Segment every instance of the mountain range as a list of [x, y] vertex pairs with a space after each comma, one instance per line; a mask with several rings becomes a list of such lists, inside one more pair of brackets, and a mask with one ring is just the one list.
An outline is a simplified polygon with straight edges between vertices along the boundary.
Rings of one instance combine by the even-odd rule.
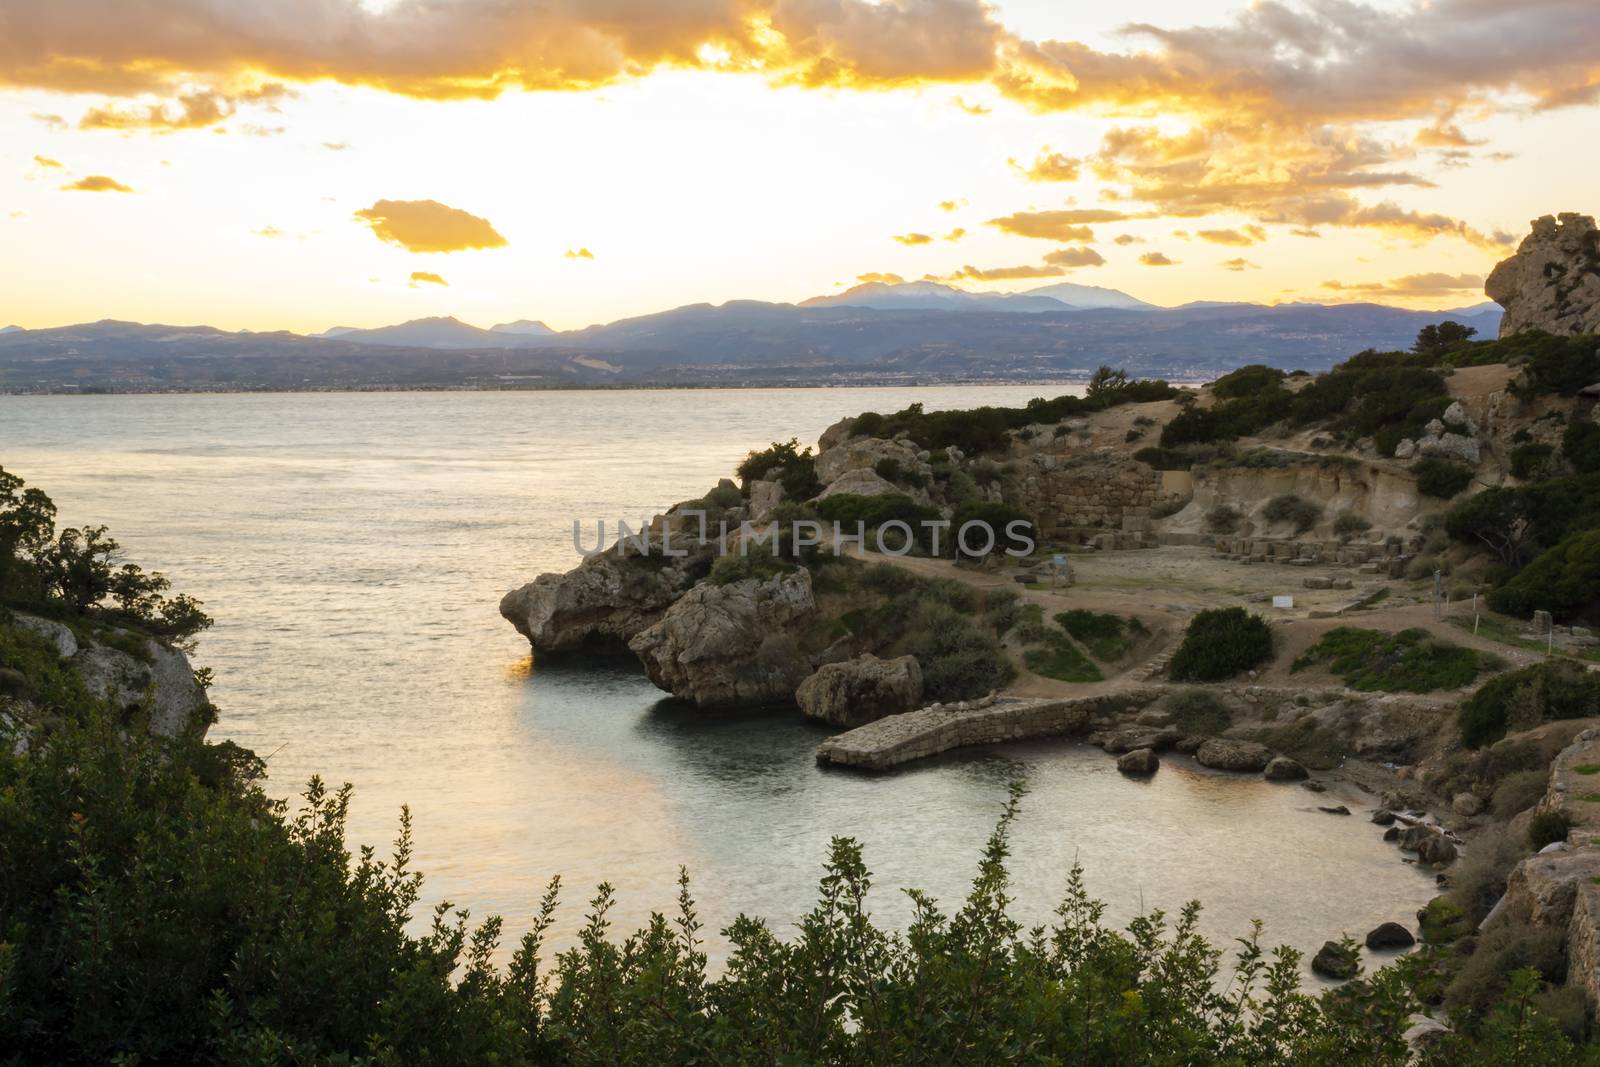
[[1420, 312], [1374, 304], [1256, 304], [1201, 301], [1166, 309], [1117, 290], [1063, 283], [1020, 293], [973, 293], [928, 281], [897, 284], [872, 283], [794, 304], [747, 301], [693, 305], [565, 332], [528, 319], [482, 328], [443, 316], [370, 329], [338, 326], [315, 335], [105, 321], [40, 330], [0, 329], [0, 392], [391, 388], [538, 388], [611, 385], [789, 385], [1070, 380], [1108, 363], [1140, 376], [1202, 381], [1248, 362], [1319, 371], [1365, 348], [1407, 348], [1423, 326], [1450, 318], [1495, 337], [1502, 309], [1493, 303], [1441, 312]]

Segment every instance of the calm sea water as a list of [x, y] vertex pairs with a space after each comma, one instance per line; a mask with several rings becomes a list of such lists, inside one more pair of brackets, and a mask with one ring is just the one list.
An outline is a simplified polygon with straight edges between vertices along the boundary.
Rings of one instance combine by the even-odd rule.
[[784, 929], [810, 905], [831, 836], [859, 838], [876, 878], [875, 911], [894, 924], [910, 913], [900, 888], [920, 887], [953, 906], [969, 882], [1010, 780], [1026, 778], [1032, 790], [1014, 835], [1017, 914], [1029, 923], [1047, 919], [1075, 859], [1116, 920], [1202, 898], [1214, 938], [1244, 935], [1252, 917], [1267, 921], [1266, 939], [1314, 950], [1325, 939], [1410, 915], [1430, 894], [1432, 879], [1405, 865], [1365, 819], [1320, 815], [1306, 790], [1223, 776], [1172, 760], [1150, 781], [1124, 780], [1101, 751], [1059, 742], [984, 749], [878, 778], [818, 769], [812, 755], [823, 732], [786, 713], [711, 715], [673, 707], [628, 663], [530, 668], [526, 645], [495, 610], [502, 593], [542, 572], [573, 566], [572, 519], [643, 520], [675, 501], [701, 495], [749, 449], [794, 436], [810, 442], [840, 415], [922, 401], [930, 408], [1020, 402], [1050, 390], [1034, 387], [660, 392], [348, 394], [0, 398], [0, 464], [53, 495], [64, 523], [107, 522], [132, 559], [163, 570], [218, 618], [196, 658], [215, 669], [222, 720], [212, 732], [270, 756], [271, 789], [290, 796], [313, 774], [356, 785], [352, 841], [386, 846], [403, 803], [411, 805], [428, 898], [505, 916], [510, 934], [525, 928], [546, 880], [559, 873], [568, 887], [557, 937], [569, 937], [595, 884], [608, 879], [620, 893], [616, 918], [628, 928], [672, 904], [677, 866], [688, 867], [709, 928], [748, 911]]

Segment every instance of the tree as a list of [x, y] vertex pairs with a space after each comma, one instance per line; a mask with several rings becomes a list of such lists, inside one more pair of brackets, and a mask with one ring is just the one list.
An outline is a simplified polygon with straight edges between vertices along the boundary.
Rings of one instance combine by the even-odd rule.
[[1090, 378], [1086, 391], [1086, 398], [1093, 400], [1109, 399], [1127, 388], [1131, 382], [1126, 370], [1114, 369], [1106, 365], [1101, 365]]
[[88, 611], [112, 591], [114, 576], [114, 561], [120, 551], [120, 545], [108, 536], [108, 528], [102, 525], [97, 527], [69, 528], [61, 531], [54, 542], [41, 549], [39, 560], [41, 567], [54, 591], [70, 607], [80, 613]]
[[22, 593], [17, 587], [19, 558], [35, 556], [51, 539], [54, 531], [55, 504], [39, 489], [27, 489], [22, 479], [0, 468], [0, 600], [18, 597]]
[[1475, 328], [1465, 326], [1450, 320], [1437, 324], [1431, 324], [1422, 328], [1413, 347], [1412, 352], [1422, 355], [1431, 355], [1440, 354], [1468, 341], [1477, 333]]

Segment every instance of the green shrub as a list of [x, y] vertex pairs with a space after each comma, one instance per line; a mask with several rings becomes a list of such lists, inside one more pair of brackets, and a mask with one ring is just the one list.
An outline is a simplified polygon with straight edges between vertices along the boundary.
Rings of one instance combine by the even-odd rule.
[[922, 606], [911, 623], [902, 650], [916, 657], [923, 673], [925, 697], [931, 701], [943, 702], [976, 698], [1008, 684], [1015, 678], [1015, 669], [992, 638], [980, 631], [970, 617], [946, 605], [930, 603]]
[[795, 564], [774, 556], [767, 552], [758, 550], [744, 556], [731, 554], [718, 557], [711, 567], [709, 579], [713, 585], [721, 586], [749, 579], [762, 581], [798, 570]]
[[1518, 479], [1527, 480], [1552, 476], [1551, 462], [1555, 454], [1555, 448], [1551, 445], [1543, 443], [1526, 443], [1515, 446], [1511, 453], [1511, 472]]
[[1562, 811], [1544, 811], [1536, 814], [1530, 822], [1528, 833], [1529, 843], [1536, 852], [1554, 842], [1565, 841], [1572, 828], [1571, 819]]
[[1247, 397], [1260, 392], [1280, 388], [1285, 376], [1284, 371], [1259, 364], [1254, 364], [1239, 368], [1217, 379], [1212, 386], [1213, 395], [1219, 399], [1233, 399]]
[[1346, 510], [1339, 513], [1335, 518], [1332, 525], [1333, 532], [1342, 540], [1348, 540], [1357, 535], [1369, 531], [1373, 524], [1363, 516], [1351, 511]]
[[1558, 660], [1538, 664], [1492, 678], [1458, 709], [1458, 724], [1463, 742], [1473, 748], [1499, 740], [1510, 728], [1527, 729], [1544, 721], [1579, 718], [1600, 714], [1600, 677], [1573, 663]]
[[1498, 819], [1508, 819], [1532, 806], [1540, 800], [1547, 790], [1549, 774], [1545, 769], [1519, 771], [1506, 776], [1495, 789], [1491, 799], [1491, 812]]
[[[921, 523], [936, 521], [941, 517], [936, 509], [918, 504], [909, 497], [899, 493], [868, 496], [841, 493], [817, 500], [815, 507], [820, 517], [830, 523], [837, 522], [843, 532], [854, 535], [858, 522], [867, 533], [867, 545], [871, 548], [882, 547], [879, 540], [880, 527], [892, 521], [903, 522], [911, 529], [911, 542], [926, 551], [931, 549], [933, 533]], [[883, 535], [883, 542], [898, 553], [905, 533], [898, 528]], [[947, 533], [941, 539], [941, 551], [950, 538]]]
[[983, 607], [988, 622], [998, 637], [1004, 637], [1022, 618], [1022, 602], [1016, 591], [1005, 589], [987, 590], [983, 596]]
[[1257, 667], [1272, 658], [1272, 635], [1265, 620], [1238, 607], [1202, 611], [1190, 621], [1182, 641], [1169, 666], [1169, 675], [1173, 680], [1220, 681]]
[[1473, 477], [1472, 469], [1462, 464], [1447, 460], [1429, 457], [1418, 461], [1410, 469], [1417, 482], [1418, 491], [1424, 495], [1447, 500], [1457, 496], [1471, 484]]
[[1433, 945], [1446, 945], [1460, 939], [1471, 931], [1472, 925], [1465, 910], [1459, 903], [1444, 896], [1433, 897], [1419, 913], [1419, 932], [1423, 943]]
[[719, 485], [706, 494], [702, 502], [709, 509], [713, 508], [724, 510], [740, 506], [743, 500], [743, 496], [737, 487], [730, 485]]
[[1566, 971], [1565, 932], [1547, 927], [1536, 927], [1514, 917], [1491, 925], [1478, 939], [1475, 949], [1461, 964], [1455, 976], [1445, 990], [1444, 1003], [1447, 1008], [1474, 1018], [1486, 1014], [1504, 995], [1512, 973], [1523, 968], [1533, 968], [1546, 981], [1564, 981]]
[[1136, 636], [1145, 633], [1145, 626], [1136, 618], [1094, 612], [1083, 609], [1074, 609], [1054, 616], [1057, 625], [1089, 650], [1093, 656], [1103, 662], [1113, 662], [1125, 656], [1130, 648], [1130, 635]]
[[735, 470], [746, 493], [752, 481], [764, 478], [775, 478], [784, 486], [786, 498], [796, 501], [808, 500], [820, 493], [822, 487], [816, 475], [814, 457], [810, 447], [800, 450], [797, 439], [791, 439], [785, 443], [774, 442], [768, 449], [748, 453]]
[[1231, 534], [1237, 530], [1243, 517], [1237, 508], [1227, 504], [1216, 504], [1206, 514], [1205, 519], [1207, 528], [1210, 532], [1218, 534]]
[[1293, 494], [1283, 494], [1270, 499], [1262, 511], [1262, 516], [1268, 521], [1274, 523], [1291, 523], [1297, 533], [1303, 533], [1315, 526], [1322, 518], [1323, 510], [1321, 506]]
[[1298, 671], [1318, 663], [1327, 663], [1330, 671], [1343, 679], [1349, 687], [1361, 691], [1404, 692], [1424, 693], [1447, 688], [1456, 688], [1470, 684], [1480, 670], [1480, 658], [1477, 652], [1433, 638], [1426, 630], [1412, 628], [1393, 634], [1351, 627], [1339, 627], [1329, 631], [1293, 663], [1292, 670]]
[[1215, 735], [1227, 730], [1232, 723], [1232, 715], [1225, 703], [1215, 695], [1203, 689], [1186, 689], [1176, 692], [1167, 698], [1164, 705], [1173, 722], [1174, 727], [1190, 735]]
[[1475, 929], [1503, 896], [1511, 870], [1528, 853], [1524, 841], [1502, 826], [1486, 830], [1474, 840], [1451, 868], [1447, 897], [1461, 907], [1468, 921]]
[[1528, 618], [1535, 610], [1547, 610], [1559, 617], [1600, 617], [1600, 527], [1571, 534], [1554, 547], [1540, 555], [1502, 587], [1491, 591], [1488, 602], [1495, 611]]
[[1493, 343], [1498, 362], [1522, 362], [1520, 377], [1512, 382], [1511, 390], [1520, 398], [1525, 400], [1544, 395], [1575, 396], [1579, 390], [1600, 379], [1600, 346], [1594, 336], [1558, 337], [1538, 331], [1526, 331]]
[[1044, 633], [1041, 647], [1030, 648], [1024, 654], [1024, 663], [1029, 670], [1041, 676], [1068, 682], [1090, 682], [1101, 681], [1105, 678], [1098, 667], [1063, 634], [1054, 630], [1049, 630]]
[[1577, 473], [1584, 474], [1600, 472], [1600, 425], [1592, 421], [1580, 421], [1573, 419], [1568, 425], [1563, 435], [1562, 448], [1563, 455]]
[[[1033, 519], [1029, 514], [1014, 506], [998, 502], [974, 501], [957, 506], [941, 548], [949, 555], [963, 555], [960, 533], [969, 522], [985, 525], [995, 538], [990, 553], [1030, 554], [1036, 547], [1038, 531]], [[990, 540], [980, 527], [969, 534], [967, 541], [974, 549], [982, 549]]]

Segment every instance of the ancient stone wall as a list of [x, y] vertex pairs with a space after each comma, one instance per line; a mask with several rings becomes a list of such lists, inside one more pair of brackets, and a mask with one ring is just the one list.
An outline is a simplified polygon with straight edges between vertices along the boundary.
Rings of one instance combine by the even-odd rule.
[[1162, 474], [1123, 455], [1101, 454], [1066, 456], [1044, 454], [1031, 457], [1022, 473], [1017, 504], [1037, 517], [1046, 537], [1065, 537], [1071, 530], [1086, 528], [1125, 529], [1125, 519], [1148, 519], [1152, 508], [1171, 497], [1163, 487]]

